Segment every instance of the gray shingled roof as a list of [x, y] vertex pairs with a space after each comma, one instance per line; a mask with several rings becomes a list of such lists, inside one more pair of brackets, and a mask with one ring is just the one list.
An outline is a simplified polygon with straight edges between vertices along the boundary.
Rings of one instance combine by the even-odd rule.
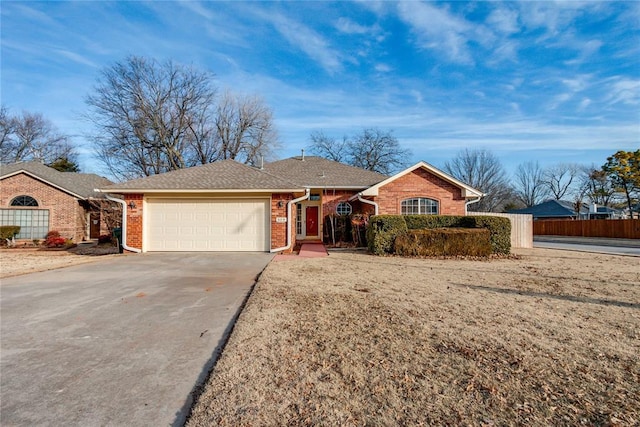
[[111, 192], [141, 190], [257, 190], [290, 190], [301, 189], [301, 186], [263, 170], [239, 163], [233, 160], [224, 160], [205, 165], [187, 168], [147, 177], [128, 181], [100, 189]]
[[23, 171], [27, 172], [68, 192], [85, 199], [90, 198], [100, 198], [104, 196], [99, 193], [94, 192], [94, 189], [107, 186], [113, 183], [105, 178], [95, 174], [91, 174], [70, 172], [61, 172], [36, 161], [29, 161], [10, 164], [4, 164], [0, 165], [0, 180], [6, 176]]
[[305, 156], [303, 161], [301, 156], [298, 156], [266, 164], [264, 168], [275, 175], [279, 176], [305, 187], [362, 189], [367, 188], [380, 182], [388, 178], [388, 176], [378, 173], [347, 165], [320, 157], [312, 156]]
[[[560, 217], [572, 217], [576, 216], [575, 207], [573, 203], [569, 201], [551, 199], [541, 203], [527, 208], [512, 210], [508, 213], [521, 214], [530, 214], [535, 218]], [[588, 207], [581, 205], [580, 214], [584, 215], [588, 214]]]

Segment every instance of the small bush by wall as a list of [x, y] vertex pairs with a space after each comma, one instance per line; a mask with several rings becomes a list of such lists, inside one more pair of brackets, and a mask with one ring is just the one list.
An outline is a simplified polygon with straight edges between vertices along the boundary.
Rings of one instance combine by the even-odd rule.
[[10, 239], [12, 238], [20, 232], [20, 226], [0, 226], [0, 239], [4, 240], [5, 239]]
[[403, 217], [398, 215], [378, 215], [370, 218], [366, 236], [369, 251], [374, 254], [381, 255], [389, 253], [393, 253], [393, 246], [395, 238], [399, 235], [407, 232], [407, 225]]
[[489, 230], [492, 252], [498, 254], [509, 254], [511, 247], [511, 224], [508, 218], [488, 216], [462, 216], [428, 215], [379, 215], [371, 218], [369, 227], [367, 231], [367, 239], [371, 253], [378, 255], [394, 253], [394, 241], [397, 236], [410, 230], [445, 228], [485, 228]]
[[396, 254], [402, 256], [415, 256], [419, 257], [432, 256], [469, 256], [488, 257], [492, 252], [492, 247], [490, 241], [490, 231], [487, 229], [465, 228], [437, 228], [433, 229], [428, 229], [410, 230], [403, 234], [397, 236], [394, 242], [394, 249]]

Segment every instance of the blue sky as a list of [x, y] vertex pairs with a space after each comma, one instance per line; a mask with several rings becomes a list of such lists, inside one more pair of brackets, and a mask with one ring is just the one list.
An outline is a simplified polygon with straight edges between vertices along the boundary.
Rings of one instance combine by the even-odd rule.
[[81, 119], [86, 95], [90, 92], [101, 69], [131, 54], [172, 60], [214, 72], [218, 86], [242, 93], [259, 94], [273, 110], [282, 145], [279, 158], [296, 155], [309, 144], [309, 133], [320, 130], [339, 139], [368, 127], [393, 130], [401, 145], [412, 150], [412, 162], [423, 160], [440, 167], [463, 148], [487, 148], [496, 154], [510, 172], [523, 161], [537, 160], [546, 165], [558, 162], [601, 163], [614, 151], [640, 149], [640, 2], [533, 2], [344, 2], [167, 2], [25, 2], [3, 1], [1, 8], [1, 101], [12, 111], [41, 112], [63, 132], [72, 136], [81, 151], [80, 165], [86, 172], [101, 172], [83, 135], [91, 126]]

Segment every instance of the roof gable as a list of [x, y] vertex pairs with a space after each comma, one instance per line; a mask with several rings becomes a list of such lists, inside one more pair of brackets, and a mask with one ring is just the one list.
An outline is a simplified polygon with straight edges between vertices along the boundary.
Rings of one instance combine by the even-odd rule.
[[385, 180], [387, 176], [379, 173], [348, 165], [317, 156], [298, 156], [269, 163], [264, 166], [265, 170], [277, 175], [304, 187], [314, 188], [325, 188], [362, 189], [366, 188]]
[[80, 199], [85, 199], [102, 196], [94, 191], [95, 188], [111, 184], [111, 181], [103, 177], [93, 174], [70, 172], [61, 172], [34, 160], [29, 162], [22, 162], [5, 165], [0, 165], [0, 180], [23, 173], [31, 177]]
[[429, 164], [423, 161], [422, 161], [368, 188], [362, 192], [362, 196], [378, 196], [379, 190], [382, 187], [392, 182], [401, 177], [413, 172], [418, 169], [423, 169], [447, 182], [448, 182], [460, 188], [463, 197], [468, 198], [475, 198], [485, 196], [482, 192], [467, 185]]
[[204, 165], [181, 169], [147, 177], [132, 180], [100, 189], [109, 192], [132, 193], [200, 191], [280, 191], [284, 190], [293, 191], [303, 191], [300, 186], [266, 171], [230, 160], [223, 160]]

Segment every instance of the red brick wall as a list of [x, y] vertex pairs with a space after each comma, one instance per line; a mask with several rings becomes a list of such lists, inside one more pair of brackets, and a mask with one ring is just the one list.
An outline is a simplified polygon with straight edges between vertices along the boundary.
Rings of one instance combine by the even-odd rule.
[[417, 169], [393, 181], [379, 189], [379, 195], [373, 199], [379, 206], [379, 214], [401, 214], [401, 201], [409, 198], [420, 197], [430, 198], [439, 201], [439, 214], [444, 215], [465, 215], [465, 200], [462, 196], [461, 189], [455, 186], [423, 169]]
[[[70, 238], [77, 242], [82, 240], [86, 237], [86, 212], [80, 204], [78, 199], [60, 190], [26, 174], [22, 173], [3, 179], [0, 188], [0, 207], [5, 208], [10, 208], [11, 200], [17, 196], [26, 195], [33, 197], [37, 201], [39, 206], [32, 209], [49, 209], [49, 231], [59, 231], [62, 237]], [[30, 209], [21, 207], [19, 209]]]
[[[273, 194], [271, 200], [271, 249], [283, 247], [286, 245], [287, 223], [279, 223], [275, 221], [277, 217], [287, 217], [287, 202], [293, 199], [293, 195], [284, 193], [285, 194]], [[295, 228], [296, 211], [295, 206], [292, 206], [291, 227], [291, 234], [290, 238], [291, 246], [287, 252], [291, 252], [296, 241]], [[282, 207], [277, 206], [281, 202]]]
[[[143, 235], [143, 224], [142, 220], [143, 216], [143, 194], [126, 194], [124, 198], [127, 205], [127, 214], [126, 245], [135, 248], [142, 249]], [[134, 208], [130, 208], [129, 205], [133, 202], [137, 206]]]

